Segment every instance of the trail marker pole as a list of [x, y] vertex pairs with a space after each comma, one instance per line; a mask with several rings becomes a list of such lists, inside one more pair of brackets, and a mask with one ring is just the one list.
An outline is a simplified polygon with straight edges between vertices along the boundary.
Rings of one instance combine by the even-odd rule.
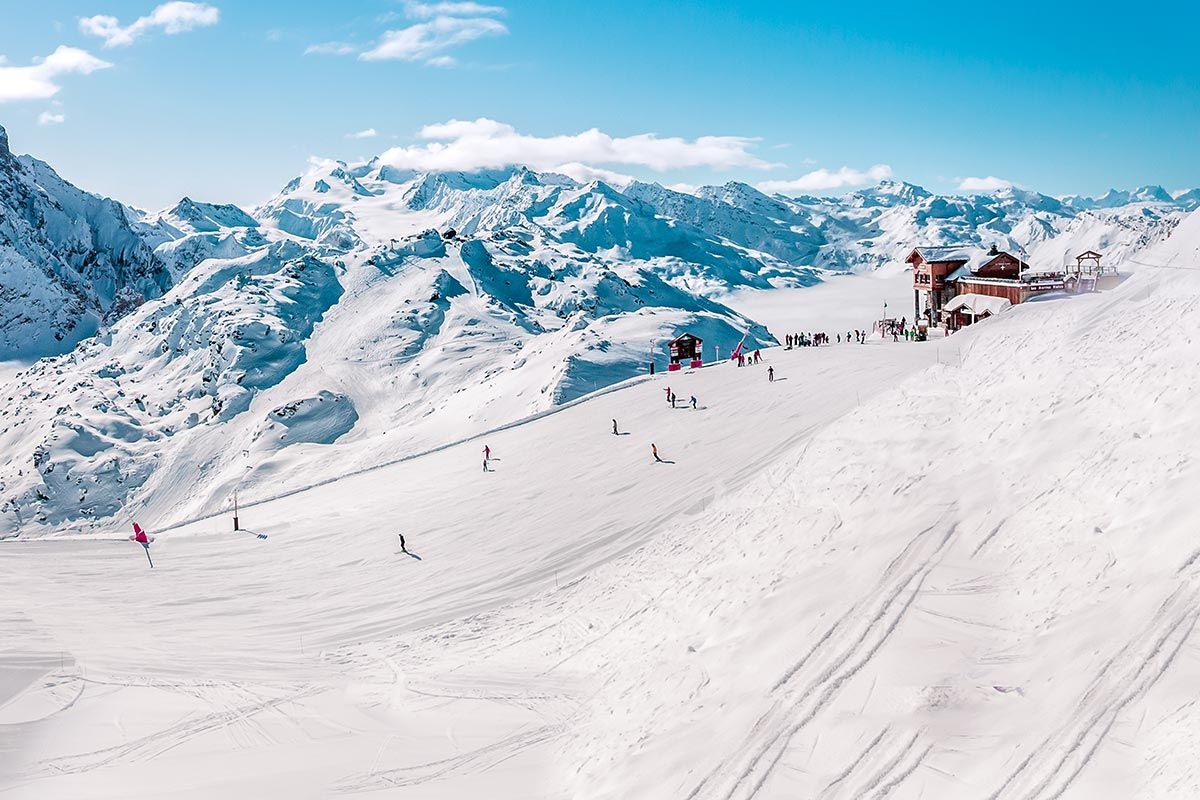
[[237, 492], [235, 489], [233, 496], [234, 505], [233, 526], [234, 531], [239, 531], [240, 529], [239, 525], [238, 508]]

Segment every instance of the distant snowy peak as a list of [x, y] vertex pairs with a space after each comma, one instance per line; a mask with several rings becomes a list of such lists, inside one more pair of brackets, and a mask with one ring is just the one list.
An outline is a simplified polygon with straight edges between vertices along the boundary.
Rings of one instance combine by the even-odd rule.
[[901, 205], [916, 205], [932, 197], [932, 193], [917, 185], [902, 181], [884, 180], [875, 186], [854, 192], [849, 195], [850, 204], [865, 206], [872, 206], [893, 207]]
[[1175, 204], [1189, 211], [1200, 208], [1200, 188], [1178, 193], [1173, 199]]
[[212, 204], [195, 201], [185, 196], [179, 203], [163, 215], [186, 224], [194, 232], [213, 232], [227, 228], [243, 228], [258, 227], [258, 222], [246, 212], [233, 204]]
[[1187, 201], [1179, 202], [1179, 198], [1173, 198], [1163, 187], [1156, 185], [1140, 186], [1132, 191], [1111, 189], [1099, 197], [1095, 198], [1075, 195], [1064, 197], [1063, 201], [1074, 208], [1082, 210], [1116, 208], [1137, 203], [1148, 203], [1170, 205], [1187, 208]]
[[173, 283], [170, 272], [132, 228], [124, 207], [112, 200], [82, 191], [61, 178], [45, 163], [29, 156], [13, 156], [5, 130], [0, 126], [0, 357], [42, 355], [64, 351], [146, 300], [161, 295]]

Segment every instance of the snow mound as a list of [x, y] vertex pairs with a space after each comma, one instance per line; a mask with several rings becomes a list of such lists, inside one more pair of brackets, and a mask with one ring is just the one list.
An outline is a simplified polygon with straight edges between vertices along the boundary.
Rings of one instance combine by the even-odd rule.
[[256, 440], [263, 439], [266, 447], [282, 447], [298, 443], [331, 444], [350, 431], [358, 420], [358, 414], [351, 399], [346, 395], [323, 390], [315, 396], [293, 401], [270, 411], [264, 425], [255, 436]]

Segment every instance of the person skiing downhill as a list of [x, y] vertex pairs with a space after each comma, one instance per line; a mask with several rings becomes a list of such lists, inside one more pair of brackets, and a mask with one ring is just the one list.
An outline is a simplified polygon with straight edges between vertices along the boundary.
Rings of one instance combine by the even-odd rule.
[[486, 445], [483, 450], [485, 462], [486, 461], [490, 460], [490, 447]]
[[690, 397], [690, 403], [694, 411], [695, 410], [697, 409], [697, 399], [694, 395]]
[[774, 371], [773, 366], [768, 366], [768, 378], [769, 382], [774, 382]]
[[134, 522], [133, 525], [134, 535], [129, 537], [131, 541], [134, 541], [142, 545], [144, 549], [151, 568], [153, 568], [153, 563], [150, 556], [149, 549], [150, 544], [154, 539], [148, 536], [138, 523]]
[[652, 451], [653, 457], [656, 462], [662, 463], [663, 461], [660, 457], [657, 450], [656, 444], [652, 442], [651, 448], [652, 446]]
[[398, 533], [399, 541], [400, 548], [401, 552], [407, 554], [406, 544], [405, 539], [402, 533]]
[[617, 422], [614, 418], [612, 421], [612, 431], [613, 435], [618, 435], [618, 426]]
[[665, 388], [666, 396], [666, 402], [670, 403], [673, 395], [669, 386]]

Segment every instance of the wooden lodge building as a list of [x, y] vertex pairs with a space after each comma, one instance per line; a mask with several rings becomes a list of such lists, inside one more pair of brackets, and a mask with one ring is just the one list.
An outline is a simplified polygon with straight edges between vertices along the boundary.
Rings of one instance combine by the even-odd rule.
[[1064, 276], [1061, 271], [1049, 272], [1034, 270], [1020, 258], [997, 248], [994, 244], [989, 252], [967, 247], [917, 247], [905, 259], [913, 268], [914, 310], [916, 320], [924, 320], [930, 325], [943, 325], [950, 330], [955, 330], [1039, 295], [1064, 289]]

